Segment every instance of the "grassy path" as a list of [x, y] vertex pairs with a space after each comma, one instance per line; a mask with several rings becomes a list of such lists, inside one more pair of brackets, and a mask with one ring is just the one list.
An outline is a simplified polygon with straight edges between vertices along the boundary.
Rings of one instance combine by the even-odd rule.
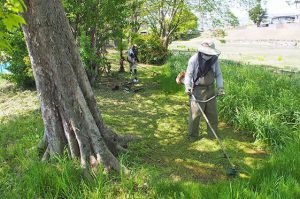
[[[221, 150], [216, 141], [208, 139], [204, 129], [202, 139], [194, 142], [186, 140], [187, 134], [188, 98], [181, 92], [171, 94], [162, 92], [158, 83], [160, 67], [146, 66], [139, 66], [140, 83], [133, 87], [143, 89], [135, 93], [129, 93], [122, 90], [113, 91], [112, 89], [115, 85], [126, 82], [129, 77], [129, 73], [121, 74], [114, 72], [108, 77], [103, 77], [95, 89], [96, 98], [106, 124], [118, 132], [124, 134], [136, 135], [142, 139], [129, 144], [129, 154], [122, 155], [121, 159], [131, 169], [137, 173], [137, 180], [145, 178], [154, 180], [165, 179], [175, 182], [199, 182], [207, 184], [227, 181], [226, 170], [229, 166], [226, 160], [222, 156]], [[40, 164], [38, 160], [36, 147], [43, 133], [43, 126], [36, 91], [23, 91], [17, 90], [5, 80], [0, 79], [0, 143], [1, 147], [0, 152], [0, 190], [8, 190], [12, 186], [21, 186], [17, 183], [21, 178], [26, 188], [29, 183], [39, 181], [46, 184], [34, 185], [42, 188], [39, 191], [32, 185], [28, 194], [43, 193], [44, 186], [49, 186], [48, 177], [57, 175], [50, 172], [57, 172], [54, 168], [35, 166]], [[240, 169], [240, 178], [248, 178], [251, 170], [259, 167], [269, 155], [256, 143], [252, 137], [244, 133], [235, 131], [221, 122], [219, 127], [221, 136], [233, 161]], [[77, 174], [73, 173], [69, 178], [62, 177], [63, 180], [76, 179]], [[12, 191], [10, 195], [17, 196], [17, 192]], [[60, 162], [56, 167], [63, 172], [64, 168], [59, 168]], [[112, 192], [112, 199], [118, 191]], [[73, 170], [72, 166], [65, 171]], [[113, 71], [117, 70], [116, 66], [113, 66]], [[202, 129], [206, 128], [203, 122]], [[45, 168], [49, 173], [44, 173]], [[142, 179], [141, 185], [145, 184]], [[87, 195], [94, 193], [90, 191]]]
[[[139, 142], [131, 143], [130, 148], [129, 159], [134, 159], [138, 165], [145, 167], [154, 168], [163, 176], [176, 181], [183, 180], [187, 180], [200, 181], [205, 183], [214, 182], [227, 179], [226, 174], [226, 169], [230, 168], [225, 158], [222, 158], [222, 153], [217, 141], [208, 139], [206, 135], [206, 125], [202, 121], [202, 139], [195, 142], [187, 141], [188, 98], [181, 92], [173, 94], [161, 92], [158, 82], [155, 81], [159, 75], [159, 67], [144, 66], [140, 66], [139, 74], [141, 82], [134, 87], [138, 88], [142, 88], [142, 90], [136, 93], [128, 93], [123, 90], [114, 91], [110, 90], [117, 84], [125, 83], [128, 78], [128, 74], [113, 74], [114, 78], [110, 78], [110, 83], [102, 83], [96, 90], [97, 100], [106, 123], [118, 132], [136, 135], [142, 138]], [[261, 150], [259, 146], [254, 143], [254, 139], [250, 135], [245, 135], [241, 132], [236, 132], [225, 124], [220, 122], [220, 134], [226, 147], [233, 160], [241, 170], [240, 177], [248, 177], [248, 172], [250, 168], [258, 167], [267, 155], [265, 151]], [[104, 77], [101, 82], [109, 82]]]

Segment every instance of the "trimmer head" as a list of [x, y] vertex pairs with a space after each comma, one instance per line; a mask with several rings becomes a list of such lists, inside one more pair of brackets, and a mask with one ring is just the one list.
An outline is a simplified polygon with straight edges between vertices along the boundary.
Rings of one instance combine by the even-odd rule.
[[238, 169], [237, 171], [236, 167], [232, 167], [228, 169], [227, 174], [228, 175], [234, 177], [238, 174]]

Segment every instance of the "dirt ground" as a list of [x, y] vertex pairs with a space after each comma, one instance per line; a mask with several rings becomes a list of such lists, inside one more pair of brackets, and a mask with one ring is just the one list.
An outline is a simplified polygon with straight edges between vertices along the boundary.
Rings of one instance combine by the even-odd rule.
[[290, 70], [300, 71], [300, 26], [294, 24], [293, 26], [281, 27], [278, 28], [274, 26], [267, 28], [259, 28], [253, 27], [236, 29], [227, 31], [227, 36], [221, 39], [226, 43], [221, 43], [219, 38], [211, 38], [210, 34], [204, 33], [201, 37], [186, 41], [175, 41], [170, 45], [170, 49], [183, 50], [196, 50], [203, 39], [208, 38], [212, 39], [216, 42], [216, 47], [222, 51], [220, 58], [225, 59], [229, 59], [252, 64], [269, 65]]

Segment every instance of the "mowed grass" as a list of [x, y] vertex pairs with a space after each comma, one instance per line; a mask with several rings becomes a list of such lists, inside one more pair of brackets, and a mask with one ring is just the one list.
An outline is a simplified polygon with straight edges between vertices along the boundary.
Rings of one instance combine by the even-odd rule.
[[[202, 129], [203, 139], [196, 142], [191, 142], [186, 139], [188, 134], [187, 129], [188, 109], [189, 109], [187, 96], [182, 91], [172, 94], [162, 91], [160, 88], [159, 82], [155, 80], [159, 75], [155, 67], [145, 67], [140, 70], [141, 83], [135, 86], [137, 88], [142, 88], [142, 90], [136, 93], [127, 93], [122, 90], [112, 92], [111, 90], [114, 86], [114, 82], [106, 87], [96, 90], [97, 100], [102, 111], [104, 119], [108, 125], [117, 131], [126, 134], [132, 134], [141, 137], [141, 141], [130, 144], [130, 156], [136, 157], [140, 164], [158, 167], [163, 171], [163, 176], [169, 178], [176, 180], [194, 180], [209, 183], [227, 179], [226, 174], [226, 170], [229, 166], [226, 159], [222, 158], [222, 153], [220, 148], [216, 141], [207, 139], [206, 134], [206, 126], [202, 122]], [[246, 135], [242, 136], [226, 125], [221, 123], [220, 126], [220, 136], [224, 138], [224, 141], [233, 159], [242, 169], [242, 173], [246, 172], [258, 162], [266, 156], [266, 152], [261, 150], [260, 146], [256, 146], [252, 137]], [[119, 81], [116, 76], [116, 82], [123, 82], [127, 80]]]
[[[129, 144], [129, 153], [120, 155], [119, 159], [132, 171], [130, 176], [125, 176], [114, 173], [107, 174], [99, 173], [92, 182], [87, 182], [82, 178], [78, 161], [65, 158], [58, 158], [46, 163], [41, 163], [37, 156], [37, 145], [43, 134], [43, 126], [36, 93], [32, 91], [21, 91], [15, 89], [2, 79], [0, 81], [0, 94], [1, 98], [0, 107], [0, 142], [1, 146], [0, 153], [0, 198], [258, 198], [291, 198], [299, 196], [299, 173], [297, 169], [300, 164], [299, 155], [299, 140], [295, 140], [289, 148], [278, 153], [270, 159], [267, 151], [255, 141], [251, 135], [235, 130], [224, 123], [220, 123], [220, 134], [234, 163], [238, 166], [240, 173], [237, 178], [230, 178], [226, 176], [226, 170], [230, 167], [224, 158], [216, 141], [207, 139], [205, 123], [202, 123], [203, 138], [196, 142], [191, 142], [186, 139], [187, 133], [188, 100], [179, 87], [177, 92], [165, 92], [162, 88], [161, 81], [163, 73], [160, 67], [139, 65], [139, 71], [140, 83], [133, 87], [142, 89], [135, 93], [122, 90], [112, 91], [113, 87], [127, 81], [130, 74], [120, 74], [113, 72], [111, 76], [102, 78], [99, 85], [95, 89], [95, 94], [105, 122], [110, 127], [119, 133], [134, 135], [142, 139]], [[115, 64], [112, 69], [117, 70]]]

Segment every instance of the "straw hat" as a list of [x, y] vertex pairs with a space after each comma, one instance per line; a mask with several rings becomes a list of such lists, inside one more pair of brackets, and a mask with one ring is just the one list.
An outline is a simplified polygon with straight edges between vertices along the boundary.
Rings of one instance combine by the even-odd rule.
[[215, 45], [213, 41], [211, 40], [205, 40], [203, 41], [202, 41], [200, 46], [198, 48], [198, 52], [201, 52], [208, 55], [219, 55], [221, 52], [215, 48]]

